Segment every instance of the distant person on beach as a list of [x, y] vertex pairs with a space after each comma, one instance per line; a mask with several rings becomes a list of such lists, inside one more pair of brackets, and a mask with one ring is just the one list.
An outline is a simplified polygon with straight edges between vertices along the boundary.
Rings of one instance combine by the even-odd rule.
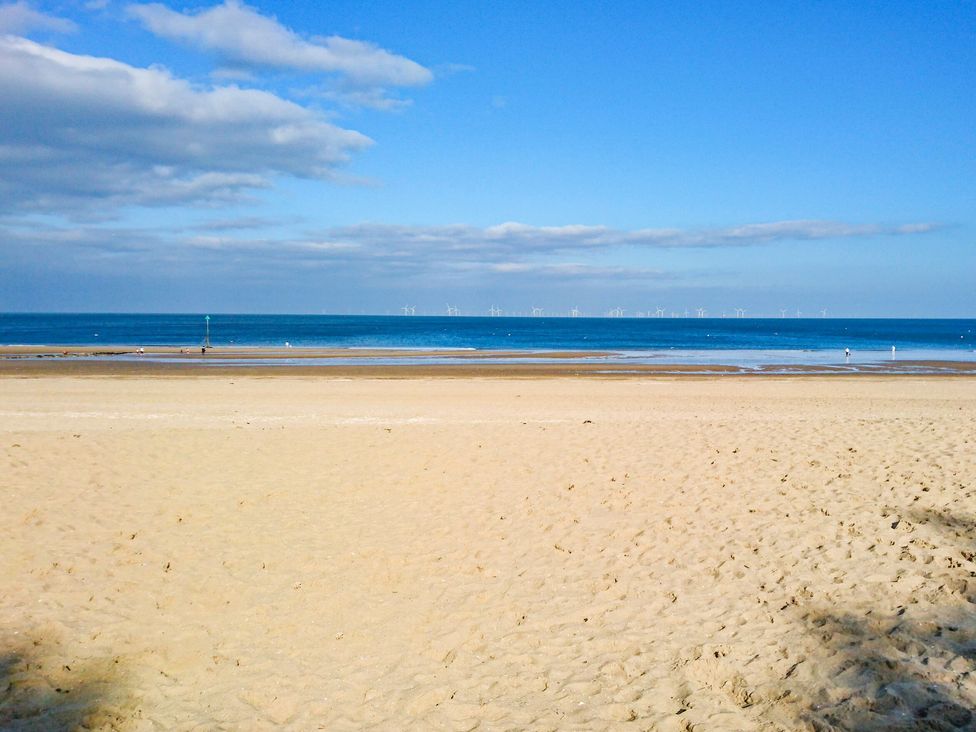
[[201, 354], [204, 355], [205, 355], [206, 351], [206, 347], [204, 346], [205, 347], [201, 347]]
[[845, 348], [845, 358], [849, 359], [850, 357], [850, 350], [849, 348]]

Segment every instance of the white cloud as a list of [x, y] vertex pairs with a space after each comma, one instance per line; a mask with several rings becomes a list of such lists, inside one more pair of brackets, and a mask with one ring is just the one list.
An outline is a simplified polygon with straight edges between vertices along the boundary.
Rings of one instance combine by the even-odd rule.
[[256, 216], [248, 216], [244, 217], [210, 220], [186, 228], [192, 231], [228, 231], [254, 229], [268, 229], [278, 227], [288, 222], [278, 219], [263, 218]]
[[622, 247], [752, 246], [779, 240], [852, 238], [876, 235], [908, 235], [933, 230], [935, 225], [910, 224], [901, 226], [855, 225], [821, 221], [761, 223], [702, 232], [675, 230], [628, 231], [589, 226], [535, 227], [512, 223], [484, 228], [459, 225], [434, 227], [365, 224], [297, 235], [254, 235], [254, 230], [284, 228], [296, 222], [279, 222], [244, 216], [241, 220], [219, 220], [189, 228], [123, 230], [114, 226], [62, 227], [33, 225], [28, 221], [0, 228], [0, 256], [9, 261], [20, 259], [70, 263], [72, 267], [108, 266], [142, 268], [213, 268], [249, 276], [296, 271], [320, 270], [345, 281], [394, 283], [411, 278], [421, 281], [432, 278], [458, 283], [488, 281], [617, 283], [673, 280], [675, 275], [644, 264], [613, 262], [614, 252]]
[[129, 5], [128, 13], [141, 22], [154, 34], [173, 40], [182, 41], [219, 54], [227, 60], [238, 64], [341, 75], [350, 81], [367, 88], [390, 86], [416, 86], [428, 83], [432, 78], [432, 72], [416, 62], [378, 47], [370, 43], [333, 36], [306, 39], [280, 24], [275, 18], [262, 15], [252, 8], [235, 0], [227, 0], [222, 4], [196, 12], [177, 12], [159, 3]]
[[402, 109], [411, 105], [413, 100], [390, 97], [383, 88], [368, 88], [366, 89], [328, 89], [321, 93], [324, 98], [329, 99], [342, 105], [352, 107], [362, 107], [384, 111], [393, 111]]
[[34, 30], [44, 30], [62, 33], [74, 32], [78, 28], [71, 20], [48, 15], [35, 10], [22, 0], [13, 3], [0, 5], [0, 34], [19, 34]]
[[152, 272], [157, 274], [208, 271], [236, 278], [280, 278], [292, 273], [315, 271], [349, 282], [400, 285], [407, 281], [432, 282], [564, 282], [600, 284], [673, 280], [675, 275], [657, 269], [638, 266], [612, 266], [573, 262], [531, 262], [514, 259], [494, 261], [474, 255], [443, 256], [433, 249], [410, 253], [387, 251], [361, 242], [326, 238], [271, 238], [225, 235], [228, 231], [263, 227], [264, 221], [248, 219], [237, 225], [230, 221], [214, 222], [214, 226], [184, 231], [97, 226], [56, 227], [26, 221], [0, 228], [0, 257], [11, 266], [34, 267], [43, 262], [46, 269], [121, 275]]
[[780, 241], [844, 239], [888, 235], [908, 235], [925, 233], [941, 227], [937, 224], [919, 223], [892, 226], [813, 220], [799, 220], [761, 223], [713, 229], [650, 228], [627, 230], [587, 225], [535, 226], [513, 222], [482, 228], [465, 225], [430, 226], [411, 226], [371, 224], [334, 228], [321, 233], [320, 238], [350, 242], [388, 253], [434, 251], [440, 255], [457, 257], [473, 255], [492, 261], [504, 260], [513, 255], [531, 256], [573, 251], [595, 251], [621, 247], [648, 248], [698, 248], [760, 245]]
[[267, 92], [230, 86], [200, 88], [159, 68], [138, 68], [111, 59], [76, 55], [13, 36], [0, 37], [0, 97], [3, 101], [4, 124], [0, 127], [0, 210], [66, 211], [90, 209], [93, 201], [105, 208], [120, 205], [211, 204], [240, 199], [247, 191], [269, 185], [275, 175], [328, 179], [352, 154], [372, 143], [365, 135], [330, 124], [323, 115]]
[[471, 270], [500, 275], [523, 276], [544, 279], [569, 280], [597, 280], [618, 282], [622, 280], [655, 280], [672, 279], [674, 275], [656, 268], [633, 266], [604, 266], [573, 262], [544, 263], [516, 262], [497, 262], [470, 268]]

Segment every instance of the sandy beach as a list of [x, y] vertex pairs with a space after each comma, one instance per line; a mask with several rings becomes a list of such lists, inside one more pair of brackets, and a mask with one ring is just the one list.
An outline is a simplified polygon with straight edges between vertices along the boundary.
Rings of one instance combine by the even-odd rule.
[[970, 377], [861, 376], [638, 378], [337, 378], [336, 372], [211, 373], [70, 372], [8, 369], [0, 380], [0, 728], [7, 730], [430, 730], [945, 730], [976, 729], [976, 382]]

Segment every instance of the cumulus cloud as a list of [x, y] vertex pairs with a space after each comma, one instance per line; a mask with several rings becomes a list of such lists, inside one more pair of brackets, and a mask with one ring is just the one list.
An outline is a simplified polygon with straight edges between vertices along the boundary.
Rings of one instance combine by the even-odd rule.
[[416, 86], [428, 83], [433, 78], [430, 70], [407, 58], [390, 52], [370, 43], [336, 36], [304, 38], [279, 23], [275, 18], [262, 15], [252, 8], [235, 0], [226, 0], [223, 4], [195, 12], [177, 12], [159, 3], [129, 5], [127, 11], [153, 33], [171, 40], [181, 41], [217, 53], [225, 59], [236, 64], [332, 74], [338, 74], [362, 87], [403, 86]]
[[267, 186], [277, 174], [327, 180], [353, 153], [372, 143], [365, 135], [332, 125], [319, 113], [265, 91], [226, 86], [199, 88], [161, 68], [138, 68], [111, 59], [71, 54], [12, 35], [0, 37], [0, 89], [4, 122], [0, 129], [0, 211], [17, 209], [49, 212], [84, 211], [95, 201], [106, 207], [129, 205], [212, 204], [238, 200], [250, 190]]
[[26, 33], [33, 30], [43, 30], [64, 33], [74, 32], [78, 28], [71, 20], [48, 15], [35, 10], [24, 1], [21, 0], [17, 2], [0, 5], [0, 34], [17, 34]]

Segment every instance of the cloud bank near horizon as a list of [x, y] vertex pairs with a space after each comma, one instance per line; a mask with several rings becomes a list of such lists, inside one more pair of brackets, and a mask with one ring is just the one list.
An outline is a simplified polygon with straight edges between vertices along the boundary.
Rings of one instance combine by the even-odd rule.
[[351, 246], [362, 250], [409, 251], [433, 249], [444, 255], [462, 256], [471, 252], [493, 259], [499, 256], [547, 254], [572, 251], [594, 251], [626, 247], [647, 249], [702, 248], [761, 245], [784, 241], [804, 241], [865, 238], [880, 236], [904, 236], [928, 233], [942, 228], [942, 224], [927, 222], [892, 225], [874, 224], [859, 224], [822, 220], [787, 220], [708, 229], [644, 228], [630, 230], [588, 225], [535, 226], [516, 222], [508, 222], [483, 228], [466, 225], [418, 226], [367, 223], [353, 226], [331, 228], [320, 233], [321, 240]]
[[388, 281], [404, 278], [428, 281], [509, 281], [618, 283], [648, 281], [669, 282], [689, 276], [649, 265], [645, 257], [620, 257], [621, 250], [658, 251], [681, 248], [740, 248], [815, 241], [837, 241], [922, 234], [940, 229], [939, 224], [915, 223], [888, 226], [827, 221], [777, 221], [713, 229], [650, 229], [626, 230], [584, 225], [541, 227], [509, 222], [495, 226], [414, 226], [367, 224], [305, 232], [296, 236], [261, 235], [265, 229], [275, 230], [274, 220], [248, 217], [236, 221], [215, 219], [187, 227], [143, 229], [102, 226], [64, 227], [23, 222], [0, 228], [0, 250], [8, 260], [28, 265], [32, 259], [125, 270], [135, 262], [174, 270], [201, 268], [254, 279], [287, 277], [291, 273], [320, 272], [323, 276]]

